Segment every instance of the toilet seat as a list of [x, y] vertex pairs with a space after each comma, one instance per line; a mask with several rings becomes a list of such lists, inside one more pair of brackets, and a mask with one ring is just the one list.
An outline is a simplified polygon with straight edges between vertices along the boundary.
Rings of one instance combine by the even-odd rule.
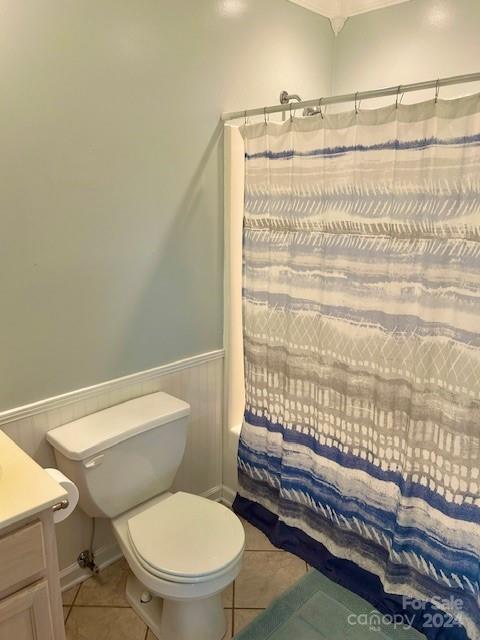
[[205, 582], [226, 573], [237, 563], [243, 552], [245, 540], [243, 526], [237, 517], [225, 507], [208, 499], [182, 492], [178, 492], [134, 515], [127, 522], [128, 538], [136, 558], [146, 571], [168, 582], [185, 583]]

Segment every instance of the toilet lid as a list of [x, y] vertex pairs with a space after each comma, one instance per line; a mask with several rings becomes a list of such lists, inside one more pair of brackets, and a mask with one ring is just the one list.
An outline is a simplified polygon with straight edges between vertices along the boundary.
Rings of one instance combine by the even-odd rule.
[[244, 529], [238, 517], [226, 507], [205, 498], [182, 492], [178, 492], [133, 517], [128, 520], [129, 539], [143, 565], [153, 573], [167, 579], [181, 581], [190, 579], [195, 582], [202, 577], [207, 578], [232, 564], [242, 554], [245, 541]]

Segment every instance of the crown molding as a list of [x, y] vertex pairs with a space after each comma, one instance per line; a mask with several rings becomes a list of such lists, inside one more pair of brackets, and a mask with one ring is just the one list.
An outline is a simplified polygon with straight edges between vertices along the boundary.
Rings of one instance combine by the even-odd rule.
[[409, 0], [288, 0], [291, 2], [309, 10], [324, 16], [330, 20], [335, 36], [339, 33], [348, 18], [364, 13], [411, 1]]

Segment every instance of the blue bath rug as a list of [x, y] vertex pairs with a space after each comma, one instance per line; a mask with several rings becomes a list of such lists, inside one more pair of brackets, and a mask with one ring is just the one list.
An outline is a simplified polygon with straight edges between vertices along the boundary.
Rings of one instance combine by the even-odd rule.
[[235, 636], [236, 640], [393, 640], [425, 640], [425, 636], [414, 629], [406, 627], [404, 622], [397, 624], [372, 607], [367, 601], [330, 580], [316, 570], [311, 569], [296, 585], [276, 600], [247, 627]]

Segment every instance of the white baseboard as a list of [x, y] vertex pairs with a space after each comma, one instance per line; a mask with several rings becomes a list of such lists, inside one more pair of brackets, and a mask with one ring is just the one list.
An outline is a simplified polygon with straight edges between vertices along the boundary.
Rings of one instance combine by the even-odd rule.
[[[60, 576], [61, 590], [63, 591], [67, 590], [91, 577], [92, 575], [91, 571], [87, 569], [82, 569], [76, 562], [60, 571]], [[95, 560], [100, 570], [105, 568], [122, 557], [122, 553], [118, 545], [114, 544], [102, 547], [95, 551]]]
[[222, 500], [222, 496], [223, 490], [222, 486], [217, 486], [201, 494], [203, 498], [204, 497], [212, 500], [218, 502]]
[[237, 492], [229, 487], [228, 487], [224, 485], [222, 488], [222, 492], [221, 501], [226, 505], [230, 507], [231, 507], [235, 498]]

